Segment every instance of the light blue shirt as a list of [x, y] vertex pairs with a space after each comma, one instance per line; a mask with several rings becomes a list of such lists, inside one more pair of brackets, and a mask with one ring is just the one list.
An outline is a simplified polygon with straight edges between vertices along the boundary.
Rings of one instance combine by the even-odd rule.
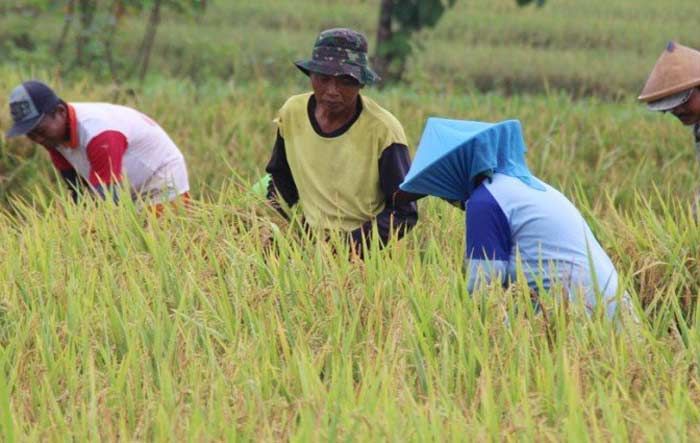
[[606, 303], [606, 313], [612, 318], [617, 308], [615, 298], [618, 288], [618, 275], [612, 262], [594, 236], [585, 220], [575, 206], [561, 193], [545, 183], [538, 180], [544, 187], [544, 191], [529, 186], [517, 178], [496, 172], [491, 180], [486, 179], [474, 191], [466, 203], [466, 237], [465, 268], [468, 273], [468, 289], [471, 293], [480, 283], [498, 280], [505, 286], [516, 279], [518, 259], [530, 287], [537, 290], [541, 287], [547, 290], [558, 285], [567, 291], [570, 299], [574, 300], [579, 294], [583, 296], [587, 310], [593, 310], [599, 297]]

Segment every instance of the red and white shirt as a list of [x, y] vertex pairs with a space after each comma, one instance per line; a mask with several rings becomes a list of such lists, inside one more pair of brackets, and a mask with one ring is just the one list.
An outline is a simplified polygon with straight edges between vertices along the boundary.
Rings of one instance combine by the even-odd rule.
[[132, 198], [142, 198], [155, 203], [172, 200], [189, 190], [188, 176], [184, 157], [173, 141], [161, 127], [147, 116], [129, 107], [104, 103], [70, 103], [68, 107], [70, 138], [68, 144], [49, 148], [53, 163], [59, 171], [74, 170], [93, 186], [116, 184], [126, 178], [131, 189]]

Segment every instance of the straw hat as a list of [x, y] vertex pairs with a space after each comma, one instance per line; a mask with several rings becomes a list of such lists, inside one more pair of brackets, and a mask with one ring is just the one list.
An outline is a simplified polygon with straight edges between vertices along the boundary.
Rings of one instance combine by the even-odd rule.
[[690, 90], [700, 84], [700, 51], [670, 41], [657, 61], [638, 99], [649, 103], [651, 108], [657, 110], [665, 110], [670, 109], [683, 103], [688, 99]]

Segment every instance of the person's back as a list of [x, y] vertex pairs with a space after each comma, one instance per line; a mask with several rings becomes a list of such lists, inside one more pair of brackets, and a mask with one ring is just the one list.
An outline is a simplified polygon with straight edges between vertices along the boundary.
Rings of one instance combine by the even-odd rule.
[[[471, 266], [470, 289], [476, 284], [479, 258], [492, 260], [496, 258], [502, 265], [501, 274], [505, 281], [514, 281], [520, 265], [530, 287], [537, 291], [540, 287], [548, 289], [561, 285], [572, 297], [580, 290], [585, 296], [585, 304], [590, 310], [595, 306], [597, 293], [608, 303], [606, 310], [612, 316], [616, 307], [614, 300], [618, 287], [618, 276], [612, 262], [600, 245], [576, 207], [560, 192], [543, 182], [544, 191], [532, 188], [513, 176], [496, 173], [491, 180], [484, 180], [467, 202], [467, 248], [465, 260], [474, 259]], [[498, 234], [494, 236], [493, 224], [499, 225]], [[495, 253], [496, 257], [488, 257], [489, 251]], [[491, 235], [480, 235], [489, 231]]]
[[45, 83], [29, 79], [12, 90], [9, 101], [13, 125], [6, 133], [7, 137], [25, 136], [46, 149], [55, 167], [67, 185], [73, 200], [77, 202], [84, 192], [104, 199], [108, 196], [116, 202], [120, 200], [119, 187], [124, 179], [129, 183], [131, 198], [140, 200], [153, 207], [159, 213], [164, 202], [180, 200], [186, 204], [189, 200], [189, 187], [187, 170], [184, 157], [172, 140], [160, 126], [147, 116], [132, 108], [105, 103], [69, 103], [62, 99]]
[[128, 180], [135, 194], [155, 195], [168, 188], [173, 187], [172, 193], [176, 195], [189, 190], [186, 174], [178, 171], [185, 171], [183, 155], [169, 136], [155, 121], [137, 110], [124, 106], [106, 103], [69, 103], [75, 112], [75, 121], [78, 150], [65, 146], [56, 148], [86, 178], [89, 174], [90, 166], [87, 161], [86, 149], [90, 141], [105, 131], [116, 131], [126, 138], [127, 146], [122, 159], [122, 171]]

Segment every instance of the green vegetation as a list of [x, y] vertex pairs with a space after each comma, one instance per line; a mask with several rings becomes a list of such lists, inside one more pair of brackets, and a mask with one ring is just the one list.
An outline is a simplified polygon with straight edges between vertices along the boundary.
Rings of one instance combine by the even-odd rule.
[[[563, 88], [575, 95], [597, 95], [612, 98], [632, 96], [640, 91], [649, 70], [668, 40], [672, 38], [691, 46], [698, 46], [696, 26], [690, 19], [696, 11], [696, 4], [686, 0], [670, 0], [662, 2], [627, 0], [557, 0], [538, 8], [533, 6], [519, 7], [513, 0], [461, 0], [446, 12], [435, 28], [426, 30], [413, 37], [424, 50], [411, 59], [403, 78], [413, 88], [440, 89], [457, 92], [498, 89], [509, 93], [534, 92]], [[296, 77], [296, 70], [289, 61], [308, 56], [317, 32], [323, 28], [344, 25], [366, 32], [374, 49], [380, 1], [355, 0], [319, 2], [307, 0], [281, 2], [274, 0], [242, 1], [217, 1], [209, 2], [205, 14], [180, 14], [165, 8], [156, 39], [149, 72], [190, 78], [197, 82], [213, 77], [240, 82], [263, 78], [277, 82]], [[43, 63], [47, 70], [81, 76], [61, 59], [57, 60], [51, 50], [58, 39], [64, 22], [61, 8], [55, 8], [32, 17], [30, 9], [21, 9], [24, 13], [0, 13], [0, 55], [4, 61]], [[113, 44], [118, 71], [133, 64], [149, 17], [145, 11], [141, 16], [125, 16]], [[105, 58], [96, 60], [91, 72], [110, 78]], [[94, 21], [107, 27], [109, 22], [104, 11]], [[104, 47], [94, 44], [95, 55], [103, 53]], [[47, 2], [43, 1], [18, 1], [17, 5]]]
[[[163, 20], [145, 84], [113, 86], [105, 70], [64, 72], [49, 56], [42, 46], [60, 31], [61, 15], [31, 18], [8, 13], [0, 18], [0, 42], [5, 60], [0, 70], [0, 109], [7, 109], [6, 95], [23, 77], [46, 78], [69, 100], [107, 100], [132, 105], [156, 118], [181, 147], [189, 163], [196, 206], [191, 212], [152, 220], [128, 203], [75, 206], [62, 194], [45, 153], [22, 140], [0, 140], [0, 242], [4, 253], [0, 262], [0, 440], [68, 440], [410, 440], [694, 440], [700, 437], [700, 340], [696, 298], [700, 290], [700, 228], [689, 207], [699, 176], [689, 132], [667, 116], [650, 113], [632, 100], [666, 40], [673, 37], [692, 46], [692, 2], [549, 1], [543, 9], [518, 8], [512, 0], [457, 2], [435, 29], [424, 34], [427, 48], [412, 61], [405, 86], [366, 92], [398, 116], [414, 146], [428, 115], [491, 121], [518, 117], [524, 125], [532, 170], [574, 200], [617, 265], [643, 321], [620, 327], [544, 296], [548, 316], [534, 315], [522, 287], [494, 288], [468, 297], [462, 273], [463, 213], [435, 198], [420, 201], [421, 222], [407, 238], [362, 263], [346, 261], [340, 245], [317, 244], [303, 238], [245, 190], [261, 174], [274, 138], [273, 114], [289, 94], [306, 90], [305, 80], [289, 61], [309, 55], [316, 29], [341, 24], [374, 30], [378, 1], [211, 2], [203, 19], [181, 16]], [[35, 52], [19, 51], [11, 36], [27, 30], [30, 22]], [[117, 51], [138, 44], [141, 32], [120, 34]], [[9, 127], [9, 114], [1, 112], [0, 127]]]

